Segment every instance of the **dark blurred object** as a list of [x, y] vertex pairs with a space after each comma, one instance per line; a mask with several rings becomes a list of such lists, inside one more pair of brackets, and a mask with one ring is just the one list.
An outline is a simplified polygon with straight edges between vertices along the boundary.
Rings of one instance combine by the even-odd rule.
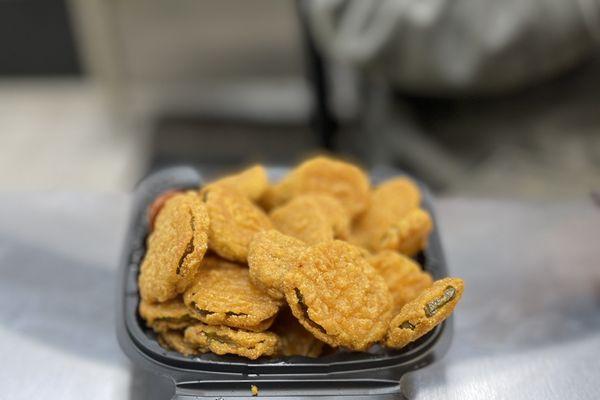
[[310, 0], [309, 14], [311, 26], [320, 48], [328, 57], [367, 70], [375, 69], [394, 87], [413, 94], [435, 96], [477, 95], [495, 93], [509, 93], [515, 90], [556, 76], [586, 59], [597, 49], [600, 42], [600, 0], [481, 0], [475, 3], [470, 0], [443, 1], [435, 0]]
[[[307, 5], [309, 24], [319, 52], [324, 60], [330, 108], [341, 127], [340, 136], [356, 138], [348, 141], [361, 158], [372, 164], [393, 164], [409, 170], [437, 188], [452, 188], [473, 178], [472, 167], [445, 146], [426, 126], [439, 122], [426, 106], [428, 99], [444, 97], [458, 102], [489, 97], [505, 98], [508, 103], [524, 91], [546, 82], [580, 65], [597, 51], [600, 34], [600, 0], [555, 0], [542, 2], [517, 0], [498, 1], [490, 0], [474, 4], [468, 0], [447, 1], [431, 0], [304, 0]], [[476, 135], [487, 139], [494, 128], [494, 102], [487, 102], [491, 107], [486, 114], [492, 116]], [[461, 115], [463, 125], [469, 126], [478, 114]], [[460, 147], [469, 147], [470, 139], [455, 142]], [[525, 137], [530, 133], [526, 127], [518, 133]], [[539, 104], [548, 106], [548, 99], [543, 99]], [[512, 128], [518, 128], [518, 120], [514, 120]], [[547, 120], [542, 117], [537, 123], [544, 124]], [[560, 101], [560, 94], [552, 100]]]
[[29, 0], [1, 0], [0, 5], [0, 75], [20, 76], [75, 75], [81, 75], [82, 71], [75, 45], [66, 5], [64, 0], [47, 0], [43, 1]]
[[325, 65], [322, 55], [318, 51], [308, 19], [307, 15], [308, 11], [307, 6], [308, 2], [301, 0], [296, 0], [298, 16], [304, 50], [307, 79], [312, 83], [312, 103], [311, 124], [321, 139], [321, 145], [326, 149], [330, 151], [334, 150], [335, 133], [337, 129], [337, 124], [331, 113], [327, 89], [327, 83]]

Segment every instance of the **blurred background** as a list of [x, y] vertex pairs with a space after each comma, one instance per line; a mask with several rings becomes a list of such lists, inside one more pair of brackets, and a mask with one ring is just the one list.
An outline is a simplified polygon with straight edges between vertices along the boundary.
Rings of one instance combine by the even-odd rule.
[[368, 166], [390, 165], [407, 170], [430, 184], [439, 194], [542, 199], [586, 197], [600, 186], [600, 0], [482, 0], [474, 4], [467, 0], [376, 0], [226, 0], [214, 1], [192, 0], [0, 0], [0, 190], [85, 190], [107, 192], [129, 191], [140, 178], [157, 167], [190, 162], [210, 170], [256, 162], [272, 164], [293, 163], [317, 150], [340, 154]]

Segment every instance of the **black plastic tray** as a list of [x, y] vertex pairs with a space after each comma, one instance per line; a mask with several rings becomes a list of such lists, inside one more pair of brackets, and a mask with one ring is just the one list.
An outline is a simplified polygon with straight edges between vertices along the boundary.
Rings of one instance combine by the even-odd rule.
[[[273, 398], [322, 398], [343, 395], [353, 398], [401, 398], [400, 379], [404, 373], [426, 366], [442, 356], [449, 346], [452, 322], [450, 318], [421, 339], [401, 350], [389, 350], [376, 346], [366, 353], [340, 351], [318, 358], [299, 357], [265, 358], [252, 361], [236, 356], [218, 356], [210, 353], [191, 358], [159, 347], [152, 330], [148, 329], [138, 315], [137, 310], [139, 299], [137, 281], [139, 267], [145, 251], [145, 241], [148, 233], [147, 208], [154, 198], [166, 190], [176, 188], [198, 188], [203, 181], [201, 174], [195, 169], [188, 167], [174, 167], [158, 171], [142, 181], [136, 188], [132, 213], [122, 261], [122, 282], [119, 286], [117, 323], [119, 343], [126, 354], [137, 364], [156, 373], [169, 377], [175, 382], [175, 399], [210, 398], [228, 399], [252, 397], [249, 386], [257, 385], [260, 397], [269, 396]], [[437, 227], [431, 234], [427, 250], [419, 255], [422, 264], [435, 280], [448, 276]], [[423, 205], [435, 219], [430, 196], [423, 186]], [[280, 177], [285, 170], [280, 168], [269, 168], [270, 178]], [[392, 174], [385, 172], [372, 175], [373, 182], [381, 181]]]

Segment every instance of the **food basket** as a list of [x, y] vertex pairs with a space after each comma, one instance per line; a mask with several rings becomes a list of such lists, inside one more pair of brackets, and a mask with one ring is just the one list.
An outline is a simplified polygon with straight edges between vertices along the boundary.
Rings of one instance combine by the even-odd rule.
[[[135, 191], [130, 222], [121, 263], [121, 281], [118, 286], [117, 317], [118, 340], [123, 350], [134, 363], [157, 374], [171, 378], [175, 386], [174, 399], [232, 399], [253, 397], [252, 384], [258, 391], [258, 397], [281, 398], [325, 398], [344, 395], [348, 399], [375, 398], [403, 398], [401, 390], [401, 377], [407, 372], [427, 366], [443, 355], [449, 346], [452, 328], [452, 318], [448, 319], [422, 338], [400, 350], [391, 350], [376, 346], [363, 353], [340, 350], [318, 358], [301, 357], [261, 358], [253, 361], [237, 356], [219, 356], [211, 353], [190, 357], [160, 347], [153, 331], [145, 326], [137, 311], [139, 300], [137, 277], [145, 251], [146, 237], [148, 233], [147, 208], [158, 195], [169, 189], [199, 188], [203, 181], [201, 173], [196, 169], [189, 167], [171, 167], [154, 173], [140, 182]], [[422, 186], [423, 206], [434, 218], [434, 229], [430, 237], [427, 249], [417, 256], [421, 264], [436, 280], [448, 276], [430, 195]], [[286, 170], [281, 168], [269, 168], [269, 175], [273, 179], [283, 175]], [[391, 176], [390, 171], [372, 175], [372, 179], [375, 183]]]

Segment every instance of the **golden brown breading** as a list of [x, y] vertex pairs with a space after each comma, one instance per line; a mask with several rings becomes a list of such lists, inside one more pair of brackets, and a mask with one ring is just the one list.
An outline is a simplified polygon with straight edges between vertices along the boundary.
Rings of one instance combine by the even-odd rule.
[[268, 208], [279, 206], [302, 194], [328, 194], [338, 200], [350, 218], [365, 210], [369, 200], [369, 181], [367, 176], [360, 168], [345, 162], [324, 157], [315, 157], [304, 162], [289, 173], [283, 180], [267, 190], [262, 200], [263, 204]]
[[267, 173], [264, 167], [260, 165], [255, 165], [235, 174], [224, 177], [208, 184], [201, 189], [201, 194], [206, 191], [216, 186], [223, 186], [237, 191], [252, 201], [256, 201], [262, 197], [269, 185]]
[[258, 288], [262, 289], [270, 296], [275, 299], [283, 299], [283, 279], [288, 270], [294, 266], [298, 261], [301, 254], [307, 247], [302, 241], [285, 235], [275, 230], [268, 230], [257, 233], [250, 243], [248, 256], [249, 272], [249, 277], [252, 284]]
[[157, 332], [164, 332], [168, 330], [181, 330], [196, 321], [191, 317], [187, 308], [183, 302], [182, 298], [180, 296], [163, 303], [150, 303], [142, 299], [139, 305], [140, 316], [146, 321], [147, 325]]
[[251, 332], [232, 328], [225, 326], [213, 326], [200, 323], [186, 329], [184, 333], [185, 340], [193, 346], [197, 346], [201, 349], [207, 349], [218, 355], [231, 354], [235, 354], [252, 359], [256, 359], [261, 356], [274, 355], [278, 348], [278, 339], [277, 335], [271, 332]]
[[428, 212], [422, 209], [414, 209], [400, 220], [392, 225], [381, 237], [380, 241], [375, 243], [375, 250], [379, 251], [386, 249], [395, 250], [408, 256], [416, 255], [420, 251], [427, 247], [428, 238], [433, 228], [433, 222]]
[[282, 302], [273, 299], [250, 283], [248, 268], [213, 257], [206, 257], [199, 271], [195, 283], [184, 293], [184, 302], [193, 317], [207, 324], [214, 325], [223, 325], [255, 331], [264, 331], [272, 324]]
[[275, 228], [284, 234], [300, 240], [308, 244], [315, 244], [320, 242], [334, 240], [334, 235], [333, 228], [325, 214], [319, 209], [312, 207], [308, 207], [301, 197], [294, 199], [282, 206], [274, 209], [269, 215]]
[[224, 258], [233, 261], [246, 262], [249, 244], [254, 234], [272, 227], [271, 222], [265, 213], [247, 198], [235, 191], [221, 186], [214, 186], [203, 193], [204, 198], [210, 219], [209, 236], [209, 248]]
[[275, 228], [285, 234], [299, 239], [308, 244], [313, 244], [338, 238], [348, 237], [350, 220], [337, 200], [327, 195], [300, 195], [282, 206], [275, 209], [269, 214]]
[[163, 332], [158, 335], [158, 340], [160, 345], [168, 350], [173, 350], [178, 352], [186, 356], [196, 355], [200, 353], [204, 353], [208, 351], [208, 349], [198, 346], [194, 346], [187, 342], [184, 338], [183, 332], [179, 330], [171, 330]]
[[294, 315], [306, 329], [319, 339], [333, 346], [343, 346], [360, 351], [365, 350], [372, 344], [383, 338], [392, 312], [392, 298], [388, 288], [380, 274], [367, 262], [361, 249], [342, 241], [336, 240], [318, 244], [309, 248], [301, 257], [298, 266], [288, 272], [284, 280], [284, 293]]
[[394, 300], [394, 312], [398, 312], [402, 306], [415, 298], [425, 289], [431, 286], [433, 282], [432, 278], [430, 274], [422, 270], [418, 263], [408, 257], [393, 251], [386, 250], [369, 257], [368, 260], [375, 269], [381, 274], [389, 288]]
[[351, 220], [340, 202], [330, 195], [312, 194], [312, 195], [301, 196], [310, 200], [308, 205], [321, 210], [327, 217], [333, 229], [335, 239], [346, 239], [349, 237], [351, 228]]
[[424, 291], [416, 298], [402, 307], [401, 311], [391, 320], [385, 342], [386, 347], [399, 349], [421, 337], [430, 331], [436, 326], [445, 320], [452, 312], [461, 297], [464, 290], [464, 283], [462, 279], [456, 278], [445, 278], [434, 282], [432, 286]]
[[392, 225], [400, 220], [412, 210], [418, 208], [421, 200], [421, 195], [418, 186], [410, 179], [406, 177], [400, 177], [388, 180], [377, 186], [370, 195], [370, 203], [368, 209], [362, 214], [358, 216], [353, 228], [352, 235], [352, 242], [370, 249], [376, 248], [377, 242], [382, 236]]
[[174, 189], [170, 190], [164, 192], [156, 198], [153, 201], [148, 208], [147, 213], [148, 220], [149, 224], [149, 228], [150, 232], [153, 231], [154, 227], [155, 220], [158, 214], [168, 199], [183, 191]]
[[188, 192], [175, 195], [167, 200], [156, 218], [154, 230], [150, 234], [147, 241], [147, 251], [141, 266], [139, 281], [140, 294], [143, 299], [149, 302], [163, 302], [175, 297], [186, 289], [192, 282], [207, 249], [209, 220], [206, 207], [195, 192]]
[[284, 356], [296, 356], [317, 357], [321, 355], [325, 344], [316, 338], [301, 325], [288, 308], [279, 313], [275, 323], [271, 330], [279, 336], [279, 345], [278, 354]]

